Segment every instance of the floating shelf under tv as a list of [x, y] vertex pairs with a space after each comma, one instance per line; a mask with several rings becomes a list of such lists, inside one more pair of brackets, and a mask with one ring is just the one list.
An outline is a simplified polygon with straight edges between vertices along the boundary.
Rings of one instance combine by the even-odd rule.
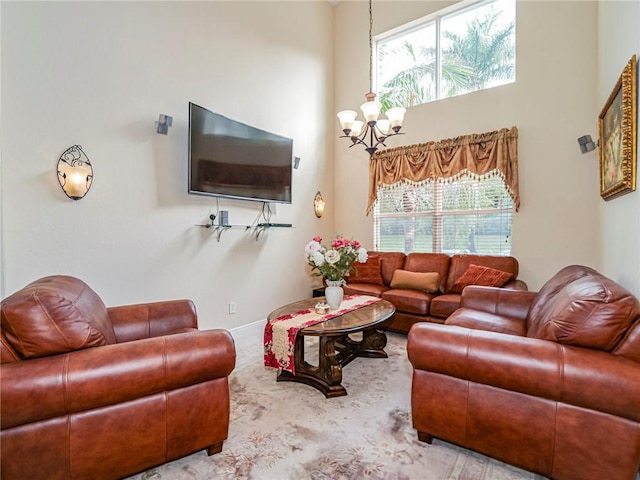
[[294, 228], [292, 224], [278, 223], [262, 223], [255, 225], [216, 225], [212, 223], [206, 224], [195, 225], [203, 228], [212, 229], [213, 234], [216, 235], [217, 241], [219, 242], [222, 235], [225, 231], [232, 229], [252, 230], [252, 235], [255, 235], [255, 240], [257, 241], [262, 233], [267, 230], [273, 228]]

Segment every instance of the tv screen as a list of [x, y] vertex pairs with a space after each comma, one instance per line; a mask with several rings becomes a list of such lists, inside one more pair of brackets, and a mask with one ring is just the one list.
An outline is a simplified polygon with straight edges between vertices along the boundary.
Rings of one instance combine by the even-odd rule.
[[190, 102], [189, 107], [189, 193], [256, 201], [283, 203], [292, 203], [292, 174], [293, 140], [245, 124], [228, 118]]

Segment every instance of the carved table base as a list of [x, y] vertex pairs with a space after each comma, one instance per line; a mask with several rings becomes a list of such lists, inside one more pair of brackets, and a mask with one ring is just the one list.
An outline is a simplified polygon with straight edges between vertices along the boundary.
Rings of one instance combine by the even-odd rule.
[[354, 340], [347, 335], [333, 336], [323, 335], [319, 336], [319, 362], [317, 367], [310, 364], [304, 360], [304, 350], [305, 336], [299, 332], [295, 340], [294, 357], [295, 375], [282, 369], [278, 374], [277, 381], [292, 381], [309, 385], [321, 391], [326, 398], [330, 398], [347, 395], [347, 391], [342, 385], [342, 368], [357, 357], [378, 358], [388, 358], [384, 348], [387, 342], [386, 335], [382, 332], [372, 329], [362, 330], [362, 340], [358, 341]]

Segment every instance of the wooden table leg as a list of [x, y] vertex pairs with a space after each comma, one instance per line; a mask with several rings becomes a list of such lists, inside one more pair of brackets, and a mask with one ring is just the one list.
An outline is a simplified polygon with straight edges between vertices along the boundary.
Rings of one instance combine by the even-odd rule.
[[375, 358], [389, 358], [384, 350], [387, 340], [385, 333], [374, 329], [369, 329], [362, 332], [362, 340], [358, 341], [352, 339], [347, 335], [336, 339], [336, 346], [338, 353], [339, 362], [343, 367], [358, 357]]
[[277, 381], [291, 381], [305, 384], [313, 387], [319, 390], [324, 394], [326, 398], [330, 398], [347, 395], [346, 389], [341, 385], [342, 377], [342, 367], [336, 355], [335, 337], [319, 336], [319, 362], [318, 367], [313, 366], [304, 361], [304, 335], [297, 334], [295, 346], [294, 355], [294, 363], [295, 375], [282, 369], [278, 374]]
[[359, 341], [353, 340], [346, 335], [341, 337], [319, 336], [319, 362], [317, 367], [309, 364], [304, 359], [304, 336], [298, 334], [295, 341], [294, 354], [294, 363], [295, 375], [283, 370], [278, 373], [277, 381], [289, 381], [301, 383], [311, 386], [321, 391], [326, 398], [330, 398], [347, 395], [347, 391], [342, 385], [342, 367], [358, 357], [377, 358], [387, 358], [388, 356], [384, 350], [387, 340], [385, 333], [374, 329], [362, 331], [363, 338]]

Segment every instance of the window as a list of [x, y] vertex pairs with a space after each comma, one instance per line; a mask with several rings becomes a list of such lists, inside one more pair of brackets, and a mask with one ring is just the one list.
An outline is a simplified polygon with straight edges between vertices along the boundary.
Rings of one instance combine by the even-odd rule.
[[513, 82], [515, 81], [515, 0], [489, 0], [471, 4], [453, 11], [442, 12], [379, 38], [376, 45], [376, 76], [378, 95], [383, 111], [395, 106], [407, 107]]
[[416, 185], [405, 182], [389, 187], [379, 188], [374, 211], [374, 249], [380, 251], [422, 252], [465, 253], [500, 255], [511, 255], [511, 234], [513, 202], [501, 177], [496, 175], [486, 178], [464, 176], [453, 181], [432, 181]]

